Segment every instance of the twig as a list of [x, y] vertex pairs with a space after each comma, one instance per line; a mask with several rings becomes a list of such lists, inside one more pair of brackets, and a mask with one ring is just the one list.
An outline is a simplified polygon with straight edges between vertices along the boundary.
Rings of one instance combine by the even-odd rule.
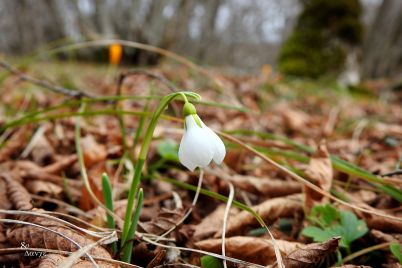
[[144, 50], [149, 51], [160, 54], [164, 56], [172, 59], [204, 75], [212, 80], [218, 88], [219, 93], [223, 91], [223, 83], [218, 78], [213, 75], [206, 69], [177, 54], [167, 50], [153, 46], [136, 42], [124, 40], [112, 39], [107, 39], [103, 40], [99, 40], [89, 41], [62, 46], [48, 51], [46, 53], [51, 55], [57, 53], [74, 49], [80, 49], [90, 47], [105, 46], [109, 46], [116, 43], [124, 46], [131, 47]]
[[398, 169], [400, 170], [397, 170], [387, 173], [380, 175], [383, 177], [388, 177], [398, 175], [402, 175], [402, 169]]
[[[225, 258], [226, 255], [225, 248], [225, 238], [227, 222], [231, 206], [234, 196], [234, 188], [232, 183], [230, 182], [228, 182], [230, 191], [229, 194], [228, 200], [226, 205], [224, 214], [222, 232], [222, 254]], [[223, 262], [224, 268], [227, 268], [227, 264], [225, 259]]]
[[343, 262], [346, 263], [358, 257], [366, 254], [373, 251], [385, 248], [392, 244], [391, 242], [388, 242], [384, 243], [373, 246], [366, 248], [363, 249], [352, 254], [348, 256], [343, 259]]
[[[60, 223], [71, 228], [79, 231], [88, 235], [95, 237], [103, 237], [106, 235], [110, 235], [111, 231], [105, 231], [103, 230], [99, 232], [88, 230], [84, 228], [79, 227], [69, 222], [62, 219], [60, 219], [51, 215], [48, 215], [48, 212], [23, 211], [21, 210], [6, 210], [0, 209], [0, 214], [19, 215], [27, 215], [40, 217], [55, 221]], [[67, 215], [63, 214], [63, 216], [68, 216], [72, 217], [71, 215]], [[93, 227], [95, 226], [91, 225], [89, 226]], [[74, 217], [74, 219], [78, 219], [76, 218]], [[54, 213], [56, 212], [51, 212]]]
[[4, 60], [0, 60], [0, 67], [1, 67], [13, 74], [19, 77], [19, 79], [23, 80], [47, 89], [56, 93], [62, 94], [68, 96], [76, 98], [87, 97], [94, 97], [82, 91], [69, 89], [56, 85], [54, 85], [46, 81], [33, 77], [27, 75], [23, 73], [5, 61]]
[[162, 75], [158, 75], [143, 69], [137, 69], [135, 70], [131, 70], [124, 72], [119, 76], [118, 83], [117, 94], [115, 95], [120, 95], [121, 93], [121, 87], [125, 79], [130, 76], [137, 75], [144, 75], [156, 80], [160, 81], [163, 84], [167, 86], [167, 88], [173, 92], [181, 91], [183, 91], [178, 88], [170, 81]]

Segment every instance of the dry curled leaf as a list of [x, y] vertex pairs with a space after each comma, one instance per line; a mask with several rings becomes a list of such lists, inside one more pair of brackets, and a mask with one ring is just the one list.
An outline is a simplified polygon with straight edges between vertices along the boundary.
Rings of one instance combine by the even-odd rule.
[[[30, 225], [23, 225], [11, 230], [7, 233], [7, 237], [12, 245], [20, 246], [22, 242], [33, 248], [40, 248], [53, 249], [74, 252], [80, 248], [75, 243], [82, 247], [86, 246], [95, 242], [93, 239], [87, 237], [80, 233], [65, 226], [58, 222], [44, 218], [38, 217], [28, 217], [25, 221], [39, 225], [54, 231], [51, 231], [38, 227]], [[98, 245], [89, 250], [89, 254], [99, 257], [107, 258], [111, 258], [109, 251]]]
[[[55, 254], [46, 254], [41, 260], [38, 266], [38, 268], [55, 268], [60, 266], [67, 258], [67, 257], [61, 255]], [[79, 260], [73, 265], [69, 267], [76, 268], [90, 268], [94, 267], [94, 265], [91, 261], [79, 259]], [[98, 266], [101, 268], [106, 268], [117, 267], [119, 266], [114, 266], [110, 264], [103, 262], [97, 262]]]
[[[301, 195], [299, 194], [289, 196], [270, 199], [256, 206], [251, 208], [258, 213], [267, 224], [269, 224], [275, 221], [281, 217], [290, 217], [302, 212], [302, 208]], [[246, 211], [242, 211], [235, 216], [231, 218], [228, 224], [226, 233], [228, 236], [233, 235], [239, 234], [245, 232], [246, 227], [251, 228], [259, 225], [258, 221], [257, 221], [253, 215]], [[220, 230], [214, 237], [218, 237], [222, 234]]]
[[37, 139], [35, 139], [35, 144], [34, 144], [30, 153], [34, 162], [41, 166], [43, 166], [51, 162], [52, 162], [53, 158], [55, 154], [55, 150], [44, 135], [42, 135]]
[[[322, 141], [318, 147], [317, 151], [313, 155], [307, 168], [305, 171], [306, 176], [316, 185], [324, 191], [329, 192], [331, 188], [333, 177], [333, 171], [331, 162], [328, 151], [324, 142]], [[305, 204], [307, 209], [309, 210], [317, 203], [325, 202], [322, 195], [313, 190], [306, 186], [305, 187]]]
[[308, 124], [310, 117], [309, 115], [304, 112], [300, 110], [291, 108], [287, 105], [282, 105], [278, 106], [278, 110], [282, 108], [282, 116], [286, 127], [292, 130], [299, 131], [302, 129], [306, 129], [306, 125]]
[[[6, 179], [2, 176], [0, 176], [0, 208], [3, 209], [10, 209], [12, 206], [12, 204], [7, 196], [7, 183]], [[4, 215], [0, 214], [0, 217]]]
[[[384, 217], [368, 213], [364, 213], [356, 211], [355, 211], [359, 216], [365, 220], [367, 224], [370, 229], [375, 229], [383, 231], [388, 232], [402, 233], [402, 222]], [[371, 209], [379, 212], [384, 213], [383, 211], [378, 210], [368, 206], [367, 207]]]
[[143, 223], [141, 226], [147, 233], [151, 233], [156, 235], [160, 235], [162, 234], [173, 227], [175, 227], [179, 221], [183, 216], [183, 211], [181, 210], [174, 210], [162, 209], [151, 221]]
[[378, 230], [370, 230], [370, 235], [374, 238], [376, 242], [381, 243], [389, 242], [393, 243], [397, 242], [402, 243], [402, 234], [387, 234], [382, 232]]
[[99, 144], [92, 135], [89, 135], [82, 138], [80, 144], [82, 148], [84, 160], [85, 164], [87, 168], [90, 167], [95, 164], [103, 161], [106, 159], [107, 155], [106, 147], [102, 144]]
[[21, 152], [25, 145], [26, 141], [26, 139], [30, 136], [32, 129], [31, 127], [27, 126], [23, 126], [16, 131], [9, 137], [7, 142], [0, 150], [0, 162], [3, 162], [10, 159], [13, 156]]
[[58, 174], [63, 171], [69, 167], [75, 162], [76, 162], [78, 158], [76, 154], [72, 154], [74, 155], [60, 156], [57, 157], [57, 161], [51, 164], [44, 167], [42, 168], [43, 172], [51, 174]]
[[233, 175], [235, 176], [230, 176], [230, 180], [235, 186], [248, 192], [260, 195], [272, 197], [286, 196], [287, 195], [301, 192], [301, 184], [297, 182], [291, 181], [286, 181], [274, 179], [264, 178], [259, 178], [252, 176]]
[[[262, 265], [266, 265], [273, 264], [276, 260], [274, 248], [271, 240], [261, 238], [240, 236], [226, 238], [225, 243], [226, 255], [230, 257], [237, 258], [246, 261]], [[220, 254], [222, 247], [222, 239], [208, 239], [195, 243], [195, 246], [203, 250], [209, 251]], [[275, 240], [281, 252], [288, 254], [302, 245], [302, 244], [294, 242], [290, 242], [283, 240]]]
[[30, 180], [25, 183], [26, 188], [30, 191], [28, 192], [38, 195], [52, 197], [57, 197], [62, 193], [63, 189], [62, 187], [53, 183], [45, 181], [35, 180]]
[[[211, 236], [217, 232], [218, 230], [222, 228], [223, 220], [226, 205], [222, 205], [217, 207], [214, 211], [204, 218], [203, 219], [199, 224], [194, 227], [194, 231], [193, 238], [197, 241], [201, 239], [204, 239]], [[230, 218], [234, 217], [238, 212], [238, 209], [232, 207], [230, 211]]]
[[286, 256], [283, 260], [285, 267], [290, 268], [304, 268], [317, 267], [325, 258], [327, 255], [336, 251], [339, 245], [340, 237], [336, 237], [322, 243], [316, 243], [307, 245], [293, 252]]
[[31, 197], [29, 193], [20, 183], [15, 180], [8, 174], [2, 174], [2, 177], [6, 180], [7, 184], [7, 194], [9, 199], [15, 208], [15, 209], [20, 210], [31, 210], [33, 207]]

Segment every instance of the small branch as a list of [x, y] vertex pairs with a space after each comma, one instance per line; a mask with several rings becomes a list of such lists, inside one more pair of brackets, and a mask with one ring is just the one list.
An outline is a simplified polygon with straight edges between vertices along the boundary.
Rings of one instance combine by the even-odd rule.
[[400, 169], [387, 173], [380, 175], [383, 177], [389, 177], [398, 175], [402, 175], [402, 169]]
[[2, 60], [0, 60], [0, 66], [9, 72], [19, 77], [20, 79], [39, 86], [47, 89], [56, 93], [61, 94], [72, 97], [78, 98], [85, 97], [89, 97], [89, 98], [93, 97], [86, 93], [77, 90], [73, 90], [65, 88], [60, 86], [54, 85], [46, 81], [33, 77], [26, 75], [8, 63]]

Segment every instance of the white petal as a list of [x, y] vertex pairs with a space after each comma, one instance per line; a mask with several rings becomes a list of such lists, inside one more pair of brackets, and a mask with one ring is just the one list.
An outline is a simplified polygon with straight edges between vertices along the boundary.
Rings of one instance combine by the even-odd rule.
[[206, 133], [208, 133], [208, 138], [211, 142], [213, 144], [214, 150], [213, 159], [215, 163], [220, 164], [221, 164], [224, 158], [225, 158], [226, 152], [225, 146], [223, 142], [217, 134], [209, 128], [205, 126], [204, 128], [205, 128]]
[[203, 123], [201, 119], [200, 120], [201, 124], [203, 127], [208, 136], [208, 138], [213, 145], [213, 159], [215, 163], [220, 164], [221, 164], [226, 154], [226, 151], [225, 146], [223, 142], [217, 134]]
[[192, 171], [197, 167], [206, 167], [211, 161], [213, 157], [214, 153], [214, 148], [211, 143], [206, 134], [205, 130], [197, 125], [193, 117], [191, 115], [186, 117], [186, 131], [181, 141], [179, 149], [179, 159], [182, 164]]

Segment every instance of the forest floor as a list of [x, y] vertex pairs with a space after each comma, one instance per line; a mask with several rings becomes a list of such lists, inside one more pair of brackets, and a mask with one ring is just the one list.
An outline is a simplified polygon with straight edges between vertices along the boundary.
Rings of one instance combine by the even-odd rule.
[[[165, 64], [143, 71], [71, 62], [16, 64], [21, 73], [12, 73], [0, 68], [0, 228], [0, 261], [7, 267], [67, 267], [76, 262], [75, 267], [91, 267], [94, 261], [101, 267], [223, 267], [223, 259], [228, 267], [323, 267], [361, 265], [376, 267], [399, 267], [402, 262], [402, 179], [400, 162], [402, 157], [402, 98], [400, 91], [389, 89], [385, 82], [371, 82], [360, 88], [343, 88], [330, 81], [318, 81], [284, 78], [274, 73], [266, 65], [259, 73], [231, 75], [215, 69], [208, 70], [209, 75], [174, 64]], [[203, 98], [195, 104], [198, 114], [205, 124], [219, 132], [226, 145], [226, 157], [221, 165], [212, 164], [203, 170], [188, 171], [178, 160], [177, 151], [183, 132], [182, 100], [171, 103], [157, 124], [142, 173], [141, 185], [144, 197], [132, 254], [132, 265], [121, 263], [120, 240], [127, 204], [127, 195], [148, 123], [162, 96], [178, 90], [196, 92]], [[97, 199], [104, 200], [102, 173], [108, 174], [113, 193], [114, 217], [117, 233], [110, 231], [105, 211], [87, 190], [88, 183]], [[54, 85], [73, 91], [62, 95]], [[82, 247], [78, 255], [67, 256]], [[69, 94], [79, 89], [84, 94]], [[31, 80], [24, 75], [39, 79]]]

